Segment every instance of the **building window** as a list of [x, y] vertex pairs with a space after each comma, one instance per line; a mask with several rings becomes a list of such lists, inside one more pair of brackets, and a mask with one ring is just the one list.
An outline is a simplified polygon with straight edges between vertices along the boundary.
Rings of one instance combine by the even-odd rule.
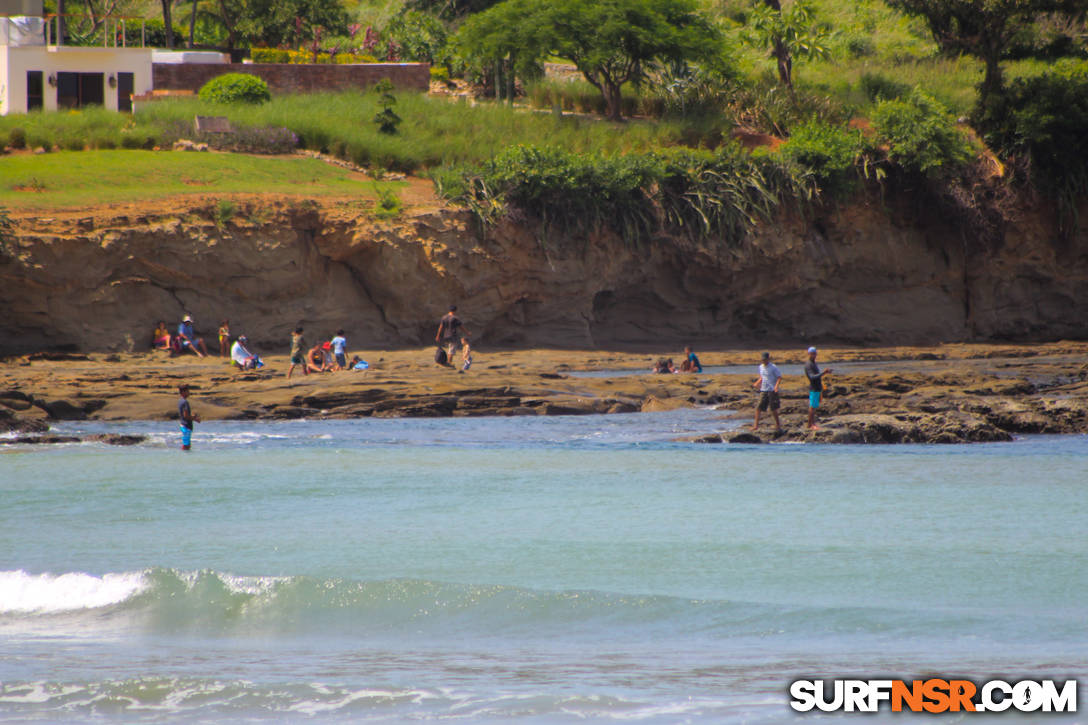
[[104, 73], [82, 73], [62, 72], [57, 74], [57, 104], [60, 109], [71, 109], [80, 108], [91, 105], [104, 105]]
[[29, 112], [42, 109], [44, 92], [43, 75], [43, 71], [27, 71], [27, 79], [26, 77], [27, 90], [26, 94], [27, 100], [27, 111]]

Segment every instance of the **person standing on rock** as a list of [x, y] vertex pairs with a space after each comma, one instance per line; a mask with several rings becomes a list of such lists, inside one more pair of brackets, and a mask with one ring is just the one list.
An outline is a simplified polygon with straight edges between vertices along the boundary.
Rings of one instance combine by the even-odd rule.
[[307, 364], [304, 359], [305, 341], [303, 335], [303, 328], [300, 324], [291, 335], [290, 362], [287, 374], [287, 379], [290, 379], [293, 371], [297, 365], [301, 366], [304, 375], [308, 374]]
[[771, 360], [769, 352], [762, 352], [762, 362], [759, 368], [759, 377], [755, 381], [752, 387], [758, 387], [760, 391], [760, 397], [756, 409], [754, 423], [751, 429], [758, 430], [761, 412], [769, 408], [774, 417], [777, 433], [782, 431], [779, 415], [780, 404], [778, 390], [783, 375]]
[[348, 369], [346, 357], [346, 344], [345, 331], [342, 329], [338, 329], [335, 336], [331, 340], [332, 351], [336, 362], [335, 370], [344, 370]]
[[457, 305], [450, 305], [449, 310], [440, 320], [440, 324], [436, 333], [435, 342], [446, 351], [448, 360], [452, 365], [452, 359], [462, 337], [471, 335], [464, 327], [462, 322], [456, 315]]
[[820, 404], [823, 390], [823, 376], [832, 372], [831, 367], [821, 372], [816, 362], [817, 352], [816, 347], [809, 347], [807, 352], [809, 359], [803, 368], [809, 383], [809, 395], [808, 428], [815, 431], [818, 427], [815, 423], [815, 417], [816, 411]]
[[194, 422], [199, 422], [199, 416], [193, 415], [188, 399], [190, 390], [188, 384], [181, 384], [178, 388], [180, 397], [178, 403], [178, 409], [180, 429], [182, 436], [182, 451], [189, 451], [191, 448], [191, 439]]

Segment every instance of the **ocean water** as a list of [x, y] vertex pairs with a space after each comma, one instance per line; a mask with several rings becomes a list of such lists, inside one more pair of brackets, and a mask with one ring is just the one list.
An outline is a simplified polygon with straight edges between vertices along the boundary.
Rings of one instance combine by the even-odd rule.
[[[430, 721], [549, 723], [592, 721], [762, 723], [806, 720], [920, 722], [920, 715], [799, 715], [788, 709], [788, 684], [797, 678], [954, 676], [970, 679], [1088, 679], [1088, 437], [1031, 437], [1010, 443], [951, 446], [696, 445], [673, 439], [722, 428], [716, 411], [690, 410], [673, 413], [575, 417], [217, 423], [197, 426], [193, 451], [183, 455], [171, 423], [70, 424], [60, 432], [141, 432], [152, 436], [148, 443], [126, 449], [93, 443], [0, 452], [0, 720], [11, 722], [393, 722]], [[968, 722], [1038, 722], [1039, 715], [969, 716]], [[1084, 722], [1077, 714], [1045, 716], [1048, 723]]]

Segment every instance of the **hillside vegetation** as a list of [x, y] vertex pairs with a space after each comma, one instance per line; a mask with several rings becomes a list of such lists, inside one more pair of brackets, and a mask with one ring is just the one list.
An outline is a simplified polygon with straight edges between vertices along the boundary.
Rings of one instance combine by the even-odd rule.
[[[1088, 0], [504, 0], [377, 0], [315, 6], [296, 0], [238, 5], [234, 17], [226, 13], [237, 0], [192, 5], [195, 44], [284, 48], [285, 57], [337, 62], [337, 57], [427, 61], [436, 80], [461, 79], [485, 102], [369, 93], [282, 97], [257, 105], [183, 101], [156, 104], [130, 119], [91, 112], [0, 119], [0, 140], [13, 147], [151, 148], [194, 136], [193, 115], [227, 115], [238, 131], [215, 142], [227, 149], [278, 154], [301, 145], [372, 168], [432, 175], [442, 193], [476, 210], [483, 222], [516, 208], [549, 228], [561, 214], [571, 214], [570, 234], [609, 224], [623, 234], [679, 225], [702, 236], [736, 238], [736, 223], [718, 225], [713, 219], [734, 219], [746, 227], [782, 203], [826, 204], [875, 186], [919, 189], [959, 218], [980, 239], [999, 230], [1009, 195], [1031, 190], [1055, 201], [1064, 229], [1075, 225], [1075, 200], [1088, 189], [1088, 68], [1085, 23]], [[545, 62], [574, 66], [569, 74], [545, 76]], [[752, 154], [741, 164], [734, 140], [739, 132]], [[175, 45], [188, 41], [176, 17]], [[396, 123], [377, 125], [379, 114]]]

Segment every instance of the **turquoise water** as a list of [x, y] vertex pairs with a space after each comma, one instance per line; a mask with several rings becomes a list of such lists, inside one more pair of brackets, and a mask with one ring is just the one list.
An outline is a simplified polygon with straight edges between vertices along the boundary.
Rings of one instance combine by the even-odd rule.
[[712, 410], [614, 416], [199, 424], [192, 453], [182, 454], [171, 424], [70, 425], [61, 432], [143, 432], [152, 440], [133, 449], [84, 444], [0, 454], [0, 720], [12, 721], [264, 722], [445, 720], [548, 723], [581, 721], [772, 723], [795, 719], [787, 706], [787, 683], [801, 677], [954, 675], [972, 679], [1088, 676], [1088, 437], [1034, 437], [1007, 444], [960, 446], [713, 446], [673, 442], [676, 437], [721, 429]]

